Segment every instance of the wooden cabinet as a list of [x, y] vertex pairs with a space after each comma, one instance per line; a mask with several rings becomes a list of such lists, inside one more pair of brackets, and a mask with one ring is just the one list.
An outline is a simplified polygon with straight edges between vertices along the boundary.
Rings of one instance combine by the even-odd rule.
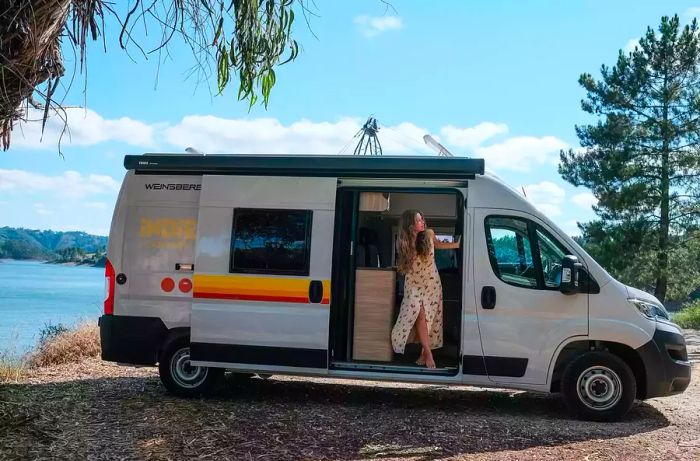
[[359, 268], [356, 271], [353, 340], [353, 360], [378, 361], [389, 362], [393, 360], [393, 351], [391, 343], [391, 332], [393, 325], [393, 317], [395, 302], [396, 271], [392, 269], [381, 269]]

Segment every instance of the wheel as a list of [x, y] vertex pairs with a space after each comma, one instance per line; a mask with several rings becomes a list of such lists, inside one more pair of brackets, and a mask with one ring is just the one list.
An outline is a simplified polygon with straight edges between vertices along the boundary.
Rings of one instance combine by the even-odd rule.
[[167, 345], [159, 361], [159, 373], [161, 381], [169, 392], [182, 397], [192, 397], [210, 393], [218, 389], [223, 379], [224, 369], [190, 365], [190, 351], [188, 338], [178, 338]]
[[593, 351], [584, 354], [576, 358], [566, 367], [562, 376], [561, 387], [562, 394], [567, 406], [582, 419], [596, 421], [616, 421], [626, 414], [633, 404], [636, 394], [636, 383], [634, 375], [629, 366], [620, 358], [610, 353], [602, 351]]

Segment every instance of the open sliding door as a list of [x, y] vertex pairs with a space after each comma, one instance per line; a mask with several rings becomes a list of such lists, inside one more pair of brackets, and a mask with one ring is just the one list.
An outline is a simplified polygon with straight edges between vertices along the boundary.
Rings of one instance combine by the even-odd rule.
[[205, 175], [203, 179], [198, 221], [191, 327], [191, 353], [194, 364], [226, 366], [230, 368], [275, 369], [282, 367], [298, 367], [312, 369], [316, 372], [327, 370], [330, 290], [335, 198], [337, 182], [336, 178], [312, 178]]

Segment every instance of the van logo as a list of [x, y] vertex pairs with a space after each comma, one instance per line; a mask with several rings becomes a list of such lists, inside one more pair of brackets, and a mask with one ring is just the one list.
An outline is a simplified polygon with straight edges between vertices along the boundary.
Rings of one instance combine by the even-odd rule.
[[174, 190], [179, 191], [181, 190], [186, 191], [190, 190], [201, 191], [201, 184], [191, 184], [169, 183], [149, 183], [145, 184], [146, 190], [167, 190], [171, 191]]
[[196, 234], [197, 221], [193, 219], [157, 218], [141, 218], [139, 234], [140, 238], [145, 239], [153, 238], [184, 241], [191, 240], [195, 240]]

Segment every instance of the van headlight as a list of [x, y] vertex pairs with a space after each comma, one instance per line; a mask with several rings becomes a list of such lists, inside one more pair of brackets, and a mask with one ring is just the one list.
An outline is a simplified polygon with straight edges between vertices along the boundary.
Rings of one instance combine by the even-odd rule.
[[666, 320], [670, 320], [670, 316], [667, 310], [662, 305], [648, 301], [634, 298], [629, 298], [628, 301], [636, 307], [642, 315], [652, 320], [654, 320], [658, 318]]

